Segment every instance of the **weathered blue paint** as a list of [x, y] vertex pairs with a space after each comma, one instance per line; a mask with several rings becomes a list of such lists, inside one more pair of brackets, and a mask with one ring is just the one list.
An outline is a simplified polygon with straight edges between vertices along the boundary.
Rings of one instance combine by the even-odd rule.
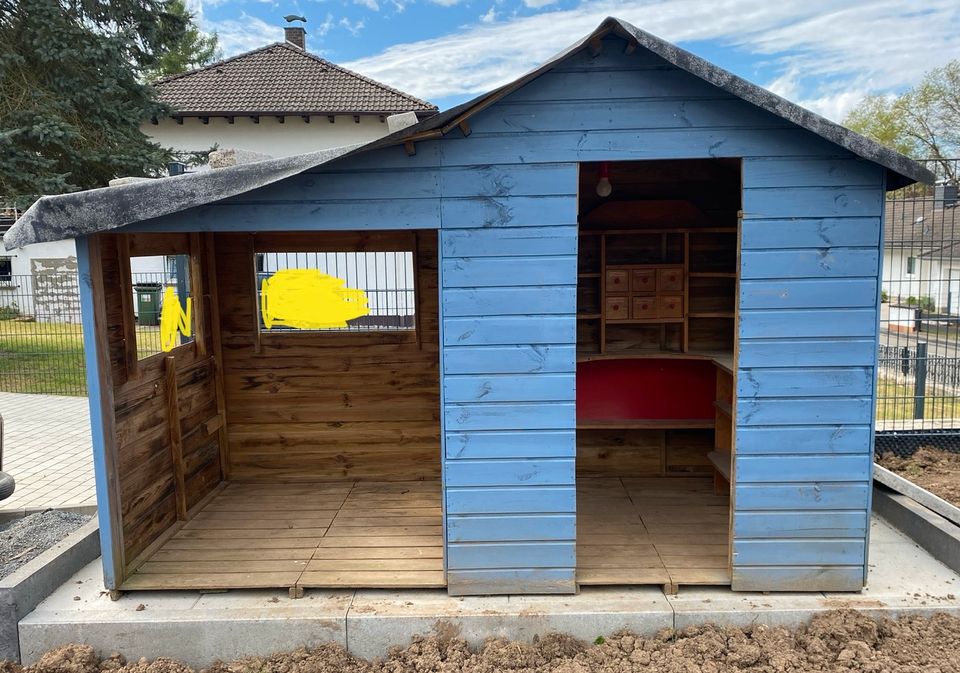
[[128, 230], [277, 230], [440, 229], [442, 437], [447, 579], [451, 593], [569, 593], [575, 589], [575, 331], [578, 162], [723, 157], [742, 159], [743, 207], [737, 365], [736, 454], [733, 477], [733, 587], [742, 590], [856, 590], [864, 580], [878, 325], [877, 295], [885, 169], [724, 93], [641, 49], [628, 56], [614, 37], [595, 59], [582, 51], [470, 119], [470, 136], [454, 131], [442, 139], [418, 142], [412, 158], [395, 146], [340, 160], [278, 185], [172, 217], [137, 225]]
[[112, 408], [112, 396], [101, 384], [101, 373], [108, 369], [109, 355], [98, 353], [98, 339], [95, 330], [93, 281], [91, 277], [89, 242], [88, 237], [78, 237], [76, 241], [79, 293], [83, 334], [94, 470], [97, 499], [100, 543], [105, 589], [116, 590], [123, 579], [123, 558], [117, 558], [116, 549], [122, 550], [121, 537], [122, 532], [111, 518], [111, 512], [116, 510], [113, 500], [115, 496], [107, 463], [108, 448], [105, 430], [106, 424], [109, 420], [104, 417], [104, 394], [108, 395]]

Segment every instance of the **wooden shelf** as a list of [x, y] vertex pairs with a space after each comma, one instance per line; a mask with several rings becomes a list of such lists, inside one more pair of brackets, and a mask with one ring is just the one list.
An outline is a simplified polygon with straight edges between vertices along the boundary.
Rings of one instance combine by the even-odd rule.
[[649, 325], [672, 324], [684, 323], [684, 318], [649, 318], [647, 319], [607, 319], [606, 322], [608, 326], [613, 325], [628, 325], [632, 324]]
[[582, 236], [597, 236], [602, 234], [611, 235], [640, 235], [647, 234], [656, 235], [665, 234], [728, 233], [733, 234], [737, 233], [737, 227], [677, 227], [679, 228], [619, 229], [580, 229], [578, 233]]
[[597, 360], [635, 359], [691, 359], [710, 360], [727, 369], [732, 369], [733, 354], [725, 351], [690, 351], [686, 352], [672, 351], [657, 351], [652, 350], [641, 352], [628, 352], [596, 354], [578, 354], [577, 361], [582, 362]]
[[725, 278], [736, 279], [736, 272], [716, 271], [702, 271], [700, 272], [690, 271], [688, 275], [693, 278]]
[[578, 313], [576, 317], [577, 320], [588, 320], [599, 319], [602, 315], [599, 313]]
[[616, 430], [641, 429], [713, 429], [715, 425], [715, 419], [617, 419], [613, 420], [583, 420], [577, 421], [577, 430], [595, 430], [612, 429]]
[[598, 272], [586, 272], [577, 274], [578, 278], [600, 278], [601, 274]]
[[734, 318], [736, 314], [732, 311], [715, 311], [713, 312], [692, 312], [688, 313], [688, 318]]
[[730, 403], [723, 401], [718, 400], [713, 403], [718, 412], [722, 413], [728, 417], [732, 418], [732, 407]]

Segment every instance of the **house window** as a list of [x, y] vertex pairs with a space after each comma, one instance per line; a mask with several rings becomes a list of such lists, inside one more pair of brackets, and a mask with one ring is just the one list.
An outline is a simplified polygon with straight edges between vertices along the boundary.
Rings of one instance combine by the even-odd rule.
[[396, 250], [369, 252], [264, 252], [256, 254], [254, 259], [261, 330], [265, 332], [286, 331], [391, 331], [415, 329], [415, 265], [413, 251]]
[[909, 275], [914, 275], [916, 271], [915, 272], [916, 262], [916, 257], [911, 256], [906, 259], [906, 273]]
[[0, 282], [12, 282], [12, 257], [8, 256], [2, 256], [0, 259]]

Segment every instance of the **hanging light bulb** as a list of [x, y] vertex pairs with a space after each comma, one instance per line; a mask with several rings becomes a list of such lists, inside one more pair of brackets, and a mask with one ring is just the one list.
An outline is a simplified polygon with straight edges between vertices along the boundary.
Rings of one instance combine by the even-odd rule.
[[601, 162], [599, 166], [599, 179], [596, 188], [597, 195], [603, 198], [609, 197], [612, 192], [612, 185], [609, 178], [609, 162]]

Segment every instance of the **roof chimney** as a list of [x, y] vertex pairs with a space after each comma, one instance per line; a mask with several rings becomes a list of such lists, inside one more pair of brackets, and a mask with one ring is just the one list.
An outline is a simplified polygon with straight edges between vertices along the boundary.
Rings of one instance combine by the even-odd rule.
[[305, 49], [305, 42], [306, 30], [301, 26], [284, 26], [285, 37], [285, 41], [301, 49]]

